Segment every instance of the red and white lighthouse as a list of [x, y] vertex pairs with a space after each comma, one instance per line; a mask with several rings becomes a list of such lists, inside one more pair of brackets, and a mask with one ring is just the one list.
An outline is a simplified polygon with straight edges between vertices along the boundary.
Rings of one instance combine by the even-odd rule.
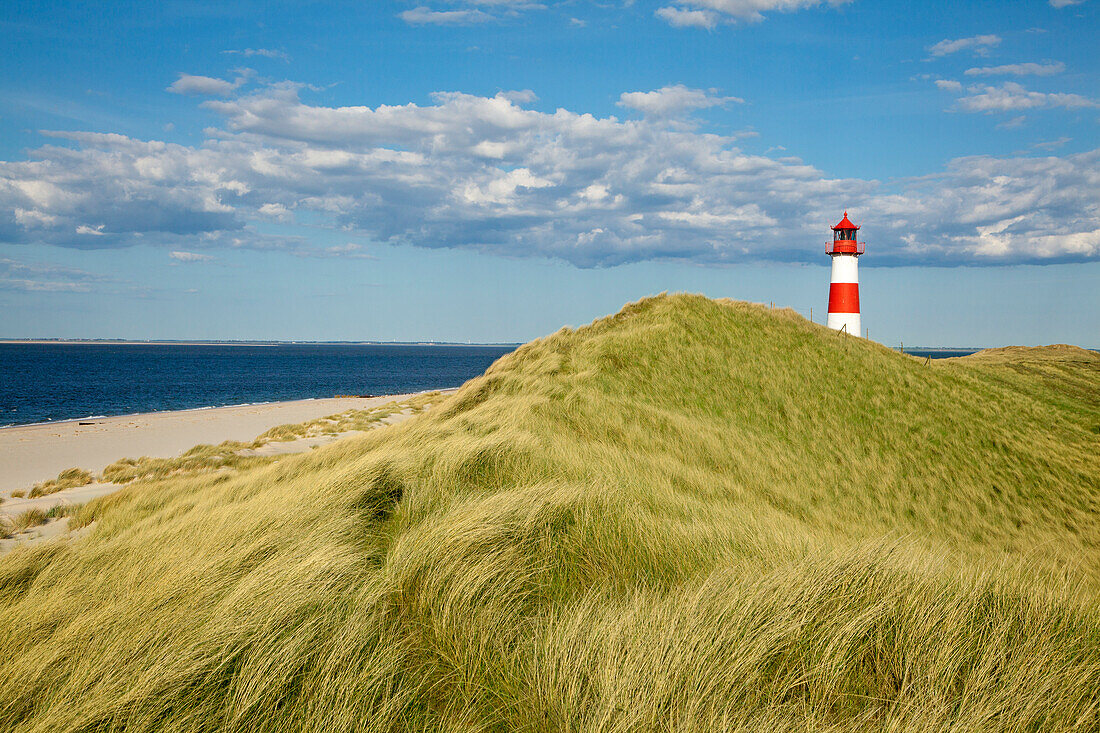
[[857, 240], [857, 231], [861, 228], [851, 223], [845, 210], [843, 219], [833, 228], [833, 240], [826, 244], [826, 253], [830, 255], [832, 260], [832, 272], [829, 298], [827, 326], [831, 329], [842, 330], [855, 336], [861, 335], [861, 327], [858, 282], [858, 257], [864, 253], [865, 243]]

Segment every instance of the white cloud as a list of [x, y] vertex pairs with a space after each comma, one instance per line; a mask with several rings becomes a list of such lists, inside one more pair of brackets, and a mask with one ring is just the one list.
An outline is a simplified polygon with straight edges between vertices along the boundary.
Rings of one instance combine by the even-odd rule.
[[669, 6], [662, 7], [655, 11], [656, 16], [668, 22], [671, 26], [679, 28], [690, 27], [713, 29], [719, 23], [719, 14], [709, 10], [691, 10]]
[[170, 251], [169, 257], [180, 262], [201, 262], [210, 261], [214, 259], [213, 255], [186, 251]]
[[1060, 73], [1066, 69], [1063, 62], [1046, 62], [1044, 63], [1026, 63], [1002, 65], [990, 67], [980, 67], [967, 69], [964, 74], [970, 76], [1013, 75], [1019, 76], [1028, 75], [1048, 76]]
[[725, 105], [730, 102], [743, 103], [743, 99], [735, 97], [725, 97], [715, 96], [716, 90], [693, 89], [680, 84], [646, 92], [630, 92], [621, 94], [617, 106], [635, 110], [654, 117], [668, 117], [682, 115], [693, 110]]
[[249, 57], [262, 57], [290, 62], [290, 57], [286, 52], [276, 49], [254, 48], [247, 48], [238, 50], [226, 50], [221, 53]]
[[722, 18], [732, 21], [759, 22], [763, 20], [766, 12], [791, 12], [827, 4], [833, 6], [847, 4], [853, 0], [679, 0], [678, 6], [671, 6], [659, 9], [655, 14], [676, 27], [690, 26], [711, 28]]
[[485, 22], [493, 19], [492, 16], [475, 8], [471, 8], [455, 10], [433, 10], [428, 7], [421, 6], [398, 13], [398, 17], [412, 25], [464, 25]]
[[1064, 136], [1054, 140], [1035, 143], [1031, 146], [1036, 149], [1051, 150], [1059, 148], [1072, 141], [1072, 138]]
[[258, 208], [257, 212], [262, 216], [281, 221], [288, 221], [291, 217], [290, 212], [286, 206], [280, 203], [265, 203]]
[[1049, 0], [1050, 5], [1055, 8], [1060, 8], [1081, 4], [1086, 0]]
[[995, 128], [1002, 129], [1017, 129], [1023, 127], [1026, 122], [1026, 116], [1022, 115], [1019, 115], [1007, 121], [997, 124]]
[[360, 244], [354, 243], [347, 243], [342, 245], [336, 245], [318, 249], [305, 249], [294, 252], [294, 254], [304, 257], [326, 258], [363, 259], [376, 260], [376, 257], [364, 251], [364, 247]]
[[179, 78], [168, 87], [167, 91], [178, 94], [214, 96], [228, 96], [238, 88], [244, 81], [243, 76], [232, 82], [218, 78], [180, 73]]
[[1077, 94], [1033, 92], [1014, 82], [1006, 82], [1000, 86], [974, 85], [967, 87], [967, 95], [960, 98], [958, 104], [964, 111], [990, 113], [1015, 111], [1039, 108], [1050, 108], [1059, 107], [1069, 109], [1094, 108], [1100, 107], [1100, 103]]
[[77, 235], [106, 236], [104, 231], [105, 225], [101, 224], [93, 227], [86, 225], [78, 225], [75, 230]]
[[[542, 9], [546, 7], [543, 3], [530, 0], [436, 0], [437, 7], [421, 6], [398, 13], [398, 17], [412, 25], [469, 25], [518, 16], [521, 11]], [[571, 25], [582, 27], [587, 23], [577, 18], [570, 18]], [[439, 3], [446, 3], [454, 9], [439, 9]]]
[[929, 53], [934, 57], [938, 57], [969, 49], [980, 56], [986, 54], [989, 48], [999, 45], [1002, 39], [998, 35], [988, 34], [958, 39], [945, 39], [928, 48]]
[[[96, 133], [51, 133], [71, 144], [42, 146], [25, 161], [0, 162], [0, 242], [46, 242], [67, 247], [114, 247], [153, 242], [173, 252], [210, 252], [219, 247], [268, 249], [306, 256], [359, 256], [357, 248], [317, 246], [302, 238], [259, 233], [248, 222], [292, 208], [316, 225], [376, 243], [466, 249], [504, 255], [560, 258], [585, 268], [658, 258], [714, 263], [763, 260], [818, 261], [822, 223], [847, 207], [874, 236], [869, 264], [988, 264], [1100, 259], [1100, 150], [1047, 158], [963, 157], [935, 175], [891, 183], [831, 177], [796, 158], [773, 159], [737, 149], [737, 138], [669, 124], [667, 116], [625, 120], [560, 109], [547, 113], [524, 108], [531, 93], [483, 97], [452, 92], [436, 94], [431, 104], [330, 107], [303, 102], [298, 85], [278, 84], [235, 99], [203, 102], [223, 123], [195, 147]], [[76, 227], [95, 225], [102, 236], [77, 236]]]
[[940, 89], [951, 91], [962, 91], [962, 85], [959, 81], [951, 80], [937, 79], [934, 83]]

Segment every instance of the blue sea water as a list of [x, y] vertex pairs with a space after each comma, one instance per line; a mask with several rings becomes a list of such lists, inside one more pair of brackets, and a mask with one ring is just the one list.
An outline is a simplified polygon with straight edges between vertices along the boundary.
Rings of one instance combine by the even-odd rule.
[[384, 395], [458, 386], [481, 373], [495, 360], [515, 348], [511, 346], [416, 345], [262, 345], [26, 344], [0, 343], [0, 426], [113, 415], [347, 395]]
[[906, 348], [904, 352], [909, 355], [923, 358], [928, 357], [935, 359], [942, 358], [951, 358], [965, 356], [975, 353], [980, 350], [972, 348], [968, 349], [918, 349]]
[[[0, 426], [81, 418], [311, 398], [331, 397], [338, 394], [381, 395], [454, 387], [482, 373], [494, 360], [513, 350], [514, 346], [286, 344], [261, 345], [107, 344], [28, 344], [0, 343]], [[974, 349], [952, 351], [907, 349], [906, 353], [937, 358], [970, 354]]]

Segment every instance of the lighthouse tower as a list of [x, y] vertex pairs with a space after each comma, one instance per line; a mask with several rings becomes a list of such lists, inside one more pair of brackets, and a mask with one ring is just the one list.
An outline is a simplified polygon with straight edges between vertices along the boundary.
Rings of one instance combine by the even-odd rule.
[[857, 231], [861, 228], [851, 223], [845, 210], [843, 219], [833, 228], [833, 241], [826, 243], [826, 253], [830, 255], [832, 260], [832, 272], [829, 298], [827, 326], [831, 329], [842, 330], [857, 337], [861, 334], [861, 328], [858, 283], [858, 257], [864, 253], [865, 243], [857, 241]]

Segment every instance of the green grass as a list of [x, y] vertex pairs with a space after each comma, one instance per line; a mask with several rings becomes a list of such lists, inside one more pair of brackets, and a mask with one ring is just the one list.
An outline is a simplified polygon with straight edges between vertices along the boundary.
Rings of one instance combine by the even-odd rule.
[[77, 515], [84, 504], [61, 503], [53, 506], [46, 510], [45, 515], [48, 519], [57, 519], [65, 517], [71, 517]]
[[689, 296], [649, 298], [582, 329], [561, 331], [516, 350], [426, 415], [280, 461], [234, 470], [155, 474], [84, 506], [72, 522], [94, 524], [82, 539], [14, 550], [0, 560], [0, 729], [17, 731], [627, 731], [1098, 730], [1100, 713], [1100, 358], [1053, 359], [1040, 366], [960, 360], [932, 364], [809, 323], [792, 312]]

